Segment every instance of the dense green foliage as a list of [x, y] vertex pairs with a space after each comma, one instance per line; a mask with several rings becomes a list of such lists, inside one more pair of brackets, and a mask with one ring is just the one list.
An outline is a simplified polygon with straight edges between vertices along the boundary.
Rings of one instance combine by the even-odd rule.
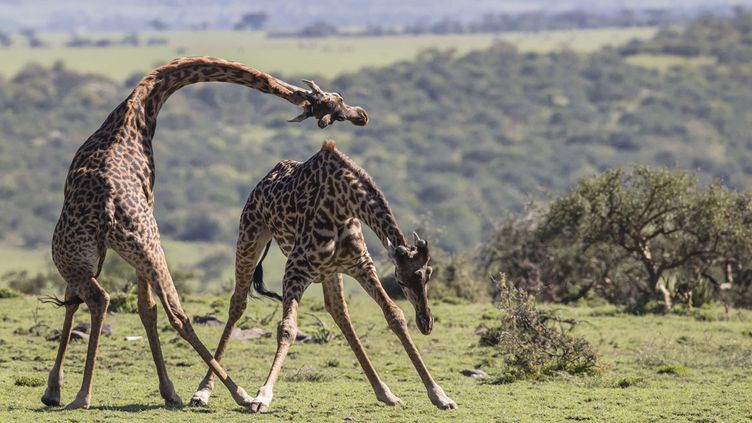
[[[547, 54], [523, 53], [506, 44], [458, 57], [449, 52], [428, 51], [412, 62], [340, 76], [334, 80], [317, 79], [322, 87], [342, 91], [350, 104], [365, 105], [372, 119], [365, 129], [338, 125], [323, 134], [309, 125], [296, 126], [284, 122], [296, 112], [283, 101], [239, 87], [206, 85], [189, 88], [171, 98], [162, 113], [155, 143], [157, 162], [157, 214], [164, 235], [186, 240], [232, 240], [240, 207], [254, 183], [279, 159], [306, 159], [327, 135], [373, 175], [387, 195], [405, 229], [410, 230], [411, 218], [429, 211], [445, 232], [437, 243], [451, 250], [464, 250], [481, 240], [490, 227], [510, 211], [521, 211], [526, 201], [570, 188], [578, 178], [603, 169], [637, 163], [697, 168], [702, 177], [719, 177], [731, 187], [744, 187], [752, 174], [748, 110], [752, 109], [752, 62], [745, 59], [749, 47], [745, 39], [752, 16], [743, 15], [730, 20], [699, 20], [679, 36], [713, 45], [717, 26], [734, 36], [723, 37], [723, 50], [736, 52], [732, 61], [706, 66], [672, 68], [663, 72], [628, 65], [619, 50], [608, 48], [586, 56], [566, 50]], [[52, 69], [30, 66], [11, 80], [0, 80], [0, 202], [0, 239], [13, 241], [22, 237], [25, 245], [46, 244], [59, 210], [65, 170], [75, 150], [127, 94], [137, 78], [122, 86], [104, 78], [78, 74], [58, 65]]]
[[593, 294], [617, 304], [624, 304], [643, 312], [652, 300], [660, 300], [665, 311], [678, 302], [690, 307], [700, 306], [714, 299], [738, 306], [752, 305], [752, 280], [749, 275], [752, 252], [752, 200], [749, 195], [732, 192], [716, 184], [700, 187], [695, 176], [687, 172], [637, 167], [628, 173], [617, 169], [583, 179], [569, 192], [552, 202], [547, 209], [530, 214], [527, 219], [512, 220], [498, 229], [483, 248], [480, 257], [481, 266], [488, 271], [505, 270], [513, 282], [529, 291], [540, 293], [543, 300], [572, 301]]

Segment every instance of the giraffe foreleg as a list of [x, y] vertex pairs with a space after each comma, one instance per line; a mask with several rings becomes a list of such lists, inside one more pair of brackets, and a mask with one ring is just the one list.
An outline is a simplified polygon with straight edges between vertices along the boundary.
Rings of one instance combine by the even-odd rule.
[[325, 306], [327, 310], [344, 335], [361, 366], [376, 395], [378, 400], [388, 405], [396, 405], [403, 404], [401, 400], [391, 392], [389, 388], [380, 378], [368, 357], [353, 327], [345, 300], [344, 296], [342, 276], [338, 273], [325, 278], [323, 282], [323, 287]]
[[251, 398], [243, 388], [239, 387], [219, 364], [197, 336], [193, 328], [187, 315], [180, 304], [179, 297], [165, 265], [160, 268], [158, 274], [162, 276], [155, 279], [156, 286], [153, 286], [163, 305], [169, 321], [171, 325], [183, 339], [187, 341], [194, 349], [228, 389], [236, 403], [243, 406], [249, 406]]
[[79, 288], [77, 293], [83, 300], [90, 310], [91, 316], [91, 327], [83, 379], [81, 387], [75, 399], [64, 408], [67, 410], [78, 409], [80, 408], [89, 409], [91, 398], [91, 388], [98, 347], [99, 339], [109, 303], [109, 297], [100, 284], [92, 276], [88, 284]]
[[427, 391], [429, 398], [434, 405], [441, 409], [456, 409], [457, 405], [433, 379], [424, 362], [408, 331], [407, 322], [401, 309], [395, 304], [384, 290], [378, 277], [373, 263], [371, 261], [355, 272], [355, 277], [363, 287], [382, 309], [390, 329], [396, 334], [419, 375]]

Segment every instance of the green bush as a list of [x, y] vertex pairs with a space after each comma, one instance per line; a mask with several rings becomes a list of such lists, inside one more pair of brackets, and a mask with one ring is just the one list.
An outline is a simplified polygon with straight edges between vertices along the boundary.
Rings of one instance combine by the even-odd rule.
[[18, 291], [10, 288], [2, 287], [0, 289], [0, 299], [15, 298], [20, 296], [22, 294]]
[[133, 287], [125, 291], [118, 291], [110, 294], [109, 312], [114, 313], [138, 313], [138, 299]]
[[616, 382], [616, 386], [620, 388], [627, 388], [633, 386], [640, 385], [643, 381], [643, 379], [639, 377], [635, 376], [627, 376], [625, 377], [620, 379]]
[[34, 276], [26, 270], [20, 271], [10, 271], [3, 274], [0, 280], [6, 282], [9, 288], [22, 293], [31, 295], [38, 294], [52, 290], [57, 291], [61, 291], [65, 284], [64, 280], [62, 279], [54, 268], [50, 268], [43, 272], [37, 272]]
[[14, 383], [16, 386], [31, 387], [39, 387], [45, 385], [45, 381], [42, 377], [26, 376], [17, 376]]
[[685, 375], [687, 372], [687, 368], [680, 364], [668, 364], [663, 366], [662, 366], [657, 370], [657, 374], [666, 374], [670, 375], [681, 376]]

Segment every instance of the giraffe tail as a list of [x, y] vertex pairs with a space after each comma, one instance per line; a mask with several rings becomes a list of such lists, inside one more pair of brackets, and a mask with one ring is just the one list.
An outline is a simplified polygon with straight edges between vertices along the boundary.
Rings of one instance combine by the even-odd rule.
[[54, 295], [48, 295], [37, 298], [41, 303], [46, 304], [52, 304], [58, 307], [65, 306], [80, 304], [84, 302], [81, 298], [77, 296], [73, 296], [67, 300], [63, 300]]
[[283, 300], [281, 296], [274, 292], [267, 290], [263, 281], [263, 272], [262, 263], [266, 256], [268, 252], [271, 245], [271, 241], [269, 241], [266, 246], [264, 251], [255, 269], [253, 277], [253, 284], [255, 291], [261, 295], [265, 296], [269, 298], [275, 299], [281, 302]]

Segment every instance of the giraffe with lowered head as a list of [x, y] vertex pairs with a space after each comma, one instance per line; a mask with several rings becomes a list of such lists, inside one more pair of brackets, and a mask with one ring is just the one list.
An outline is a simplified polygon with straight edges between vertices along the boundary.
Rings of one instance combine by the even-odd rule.
[[[269, 409], [274, 387], [285, 358], [297, 335], [297, 309], [304, 291], [312, 282], [322, 282], [325, 299], [325, 306], [348, 341], [379, 401], [393, 406], [402, 402], [380, 378], [370, 361], [351, 323], [344, 297], [342, 274], [347, 274], [356, 279], [381, 308], [391, 330], [397, 335], [423, 382], [432, 403], [440, 409], [456, 409], [457, 405], [432, 378], [408, 332], [407, 322], [402, 311], [390, 298], [382, 287], [363, 237], [361, 221], [372, 229], [386, 248], [395, 265], [395, 277], [406, 297], [415, 308], [417, 325], [422, 334], [431, 334], [433, 319], [427, 300], [427, 285], [432, 272], [427, 241], [415, 236], [414, 245], [409, 245], [398, 225], [383, 194], [365, 171], [335, 148], [334, 140], [326, 140], [321, 150], [304, 163], [286, 160], [277, 164], [251, 193], [241, 216], [236, 255], [236, 282], [227, 322], [215, 354], [216, 361], [221, 360], [234, 325], [244, 312], [252, 283], [258, 293], [279, 299], [283, 304], [283, 318], [277, 330], [277, 351], [266, 381], [252, 401], [250, 411], [263, 412]], [[287, 257], [284, 275], [282, 296], [267, 291], [262, 280], [261, 263], [273, 238]], [[191, 405], [206, 405], [213, 389], [214, 374], [209, 371], [191, 400]]]
[[312, 81], [307, 81], [310, 91], [286, 83], [267, 74], [238, 63], [207, 57], [177, 59], [147, 74], [128, 97], [112, 111], [101, 126], [87, 139], [74, 156], [65, 183], [63, 208], [53, 235], [52, 246], [53, 261], [67, 284], [64, 300], [58, 300], [57, 304], [67, 307], [57, 356], [41, 401], [48, 406], [59, 405], [64, 360], [75, 313], [81, 303], [85, 303], [91, 312], [91, 329], [82, 385], [74, 400], [67, 405], [67, 409], [86, 408], [90, 406], [92, 380], [100, 333], [109, 302], [108, 295], [97, 280], [108, 248], [112, 248], [136, 270], [138, 281], [138, 307], [157, 370], [160, 393], [168, 406], [182, 405], [165, 368], [157, 332], [155, 295], [163, 305], [171, 325], [197, 352], [230, 391], [237, 404], [251, 406], [252, 400], [244, 390], [236, 385], [197, 337], [181, 304], [166, 263], [154, 214], [154, 163], [152, 143], [159, 110], [171, 94], [189, 84], [212, 81], [234, 83], [278, 96], [303, 109], [302, 113], [291, 121], [299, 122], [309, 117], [317, 117], [319, 126], [323, 128], [338, 120], [348, 120], [357, 125], [366, 125], [368, 116], [363, 109], [346, 105], [339, 94], [323, 92]]

